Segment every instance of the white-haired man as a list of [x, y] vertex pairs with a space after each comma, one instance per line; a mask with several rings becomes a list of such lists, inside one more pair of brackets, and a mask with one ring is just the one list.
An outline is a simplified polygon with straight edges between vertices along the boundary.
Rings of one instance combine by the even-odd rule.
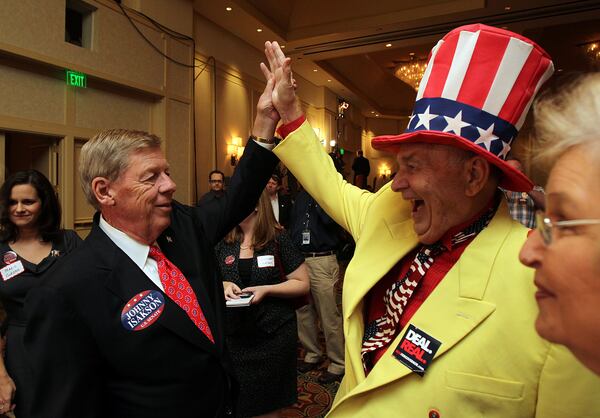
[[97, 209], [92, 230], [80, 248], [38, 288], [27, 296], [26, 307], [29, 315], [25, 343], [34, 375], [32, 417], [94, 418], [99, 417], [157, 418], [162, 417], [192, 418], [233, 416], [237, 386], [224, 342], [223, 318], [225, 306], [222, 283], [212, 248], [255, 208], [258, 198], [278, 161], [260, 142], [271, 142], [278, 118], [270, 107], [271, 80], [260, 99], [252, 136], [231, 180], [228, 194], [208, 205], [189, 207], [172, 200], [176, 186], [171, 178], [169, 165], [161, 149], [161, 139], [145, 132], [125, 130], [102, 131], [83, 146], [79, 165], [83, 189], [88, 201]]
[[276, 43], [265, 43], [270, 69], [261, 64], [264, 74], [277, 78], [272, 100], [284, 123], [279, 131], [285, 138], [274, 151], [333, 219], [353, 235], [357, 249], [346, 273], [343, 292], [346, 373], [329, 415], [333, 417], [421, 417], [552, 418], [597, 416], [600, 406], [600, 380], [584, 369], [565, 348], [542, 340], [532, 329], [537, 310], [533, 300], [532, 271], [518, 264], [518, 252], [529, 230], [510, 218], [506, 204], [498, 193], [498, 186], [517, 191], [530, 191], [532, 182], [504, 161], [536, 91], [553, 71], [549, 56], [531, 41], [512, 32], [483, 25], [471, 25], [452, 30], [433, 48], [406, 133], [374, 138], [373, 147], [397, 153], [398, 172], [393, 181], [373, 195], [346, 183], [321, 148], [303, 114], [292, 85], [290, 61]]

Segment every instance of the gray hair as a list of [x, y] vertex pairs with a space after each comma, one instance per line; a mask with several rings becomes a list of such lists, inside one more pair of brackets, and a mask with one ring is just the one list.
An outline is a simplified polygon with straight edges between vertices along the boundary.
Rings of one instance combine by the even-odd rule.
[[142, 131], [120, 129], [104, 130], [94, 136], [82, 147], [79, 160], [79, 173], [82, 189], [89, 203], [99, 210], [99, 204], [93, 192], [91, 185], [93, 179], [97, 177], [104, 177], [111, 181], [115, 181], [128, 166], [130, 156], [138, 150], [152, 148], [160, 148], [161, 140], [158, 136]]
[[581, 145], [586, 147], [586, 153], [591, 153], [594, 158], [600, 156], [600, 73], [596, 72], [579, 77], [571, 84], [562, 88], [559, 93], [551, 96], [544, 96], [538, 100], [534, 106], [536, 145], [534, 160], [540, 163], [547, 168], [551, 167], [556, 161], [567, 149]]

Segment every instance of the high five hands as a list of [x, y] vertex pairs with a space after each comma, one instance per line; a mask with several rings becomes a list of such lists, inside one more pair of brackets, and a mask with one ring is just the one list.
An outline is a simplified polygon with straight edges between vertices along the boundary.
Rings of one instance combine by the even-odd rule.
[[[296, 83], [293, 77], [291, 66], [291, 59], [285, 56], [278, 43], [266, 41], [265, 44], [265, 53], [269, 66], [268, 68], [263, 62], [259, 65], [267, 81], [267, 87], [271, 92], [271, 102], [274, 109], [279, 115], [284, 124], [291, 122], [302, 116], [302, 110], [298, 99], [295, 93]], [[268, 92], [266, 89], [264, 94]]]

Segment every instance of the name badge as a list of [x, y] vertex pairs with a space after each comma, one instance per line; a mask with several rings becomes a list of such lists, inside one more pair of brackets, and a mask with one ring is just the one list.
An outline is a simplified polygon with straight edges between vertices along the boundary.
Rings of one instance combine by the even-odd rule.
[[400, 342], [394, 351], [393, 356], [412, 371], [423, 377], [426, 370], [429, 366], [441, 344], [441, 342], [411, 324], [410, 324]]
[[16, 276], [25, 271], [23, 264], [21, 260], [12, 263], [0, 269], [0, 273], [2, 277], [3, 280], [6, 281]]
[[258, 256], [257, 259], [257, 264], [259, 268], [274, 267], [275, 265], [275, 260], [273, 255], [265, 255], [263, 256]]
[[308, 230], [304, 230], [302, 233], [302, 245], [306, 245], [310, 244], [310, 231]]
[[145, 329], [157, 320], [163, 312], [165, 301], [164, 296], [161, 292], [154, 290], [146, 290], [136, 295], [127, 302], [122, 311], [121, 316], [121, 322], [123, 327], [128, 331], [140, 331]]

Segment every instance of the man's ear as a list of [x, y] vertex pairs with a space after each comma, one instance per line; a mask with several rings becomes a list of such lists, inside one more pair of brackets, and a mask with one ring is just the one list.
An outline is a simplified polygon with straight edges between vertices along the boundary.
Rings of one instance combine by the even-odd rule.
[[115, 201], [110, 190], [111, 181], [103, 177], [97, 177], [92, 180], [91, 184], [91, 188], [97, 200], [101, 206], [111, 206], [115, 205]]
[[464, 166], [465, 182], [465, 192], [466, 196], [471, 197], [476, 196], [485, 186], [490, 178], [491, 170], [490, 163], [484, 158], [480, 156], [475, 156], [470, 158], [466, 161]]

